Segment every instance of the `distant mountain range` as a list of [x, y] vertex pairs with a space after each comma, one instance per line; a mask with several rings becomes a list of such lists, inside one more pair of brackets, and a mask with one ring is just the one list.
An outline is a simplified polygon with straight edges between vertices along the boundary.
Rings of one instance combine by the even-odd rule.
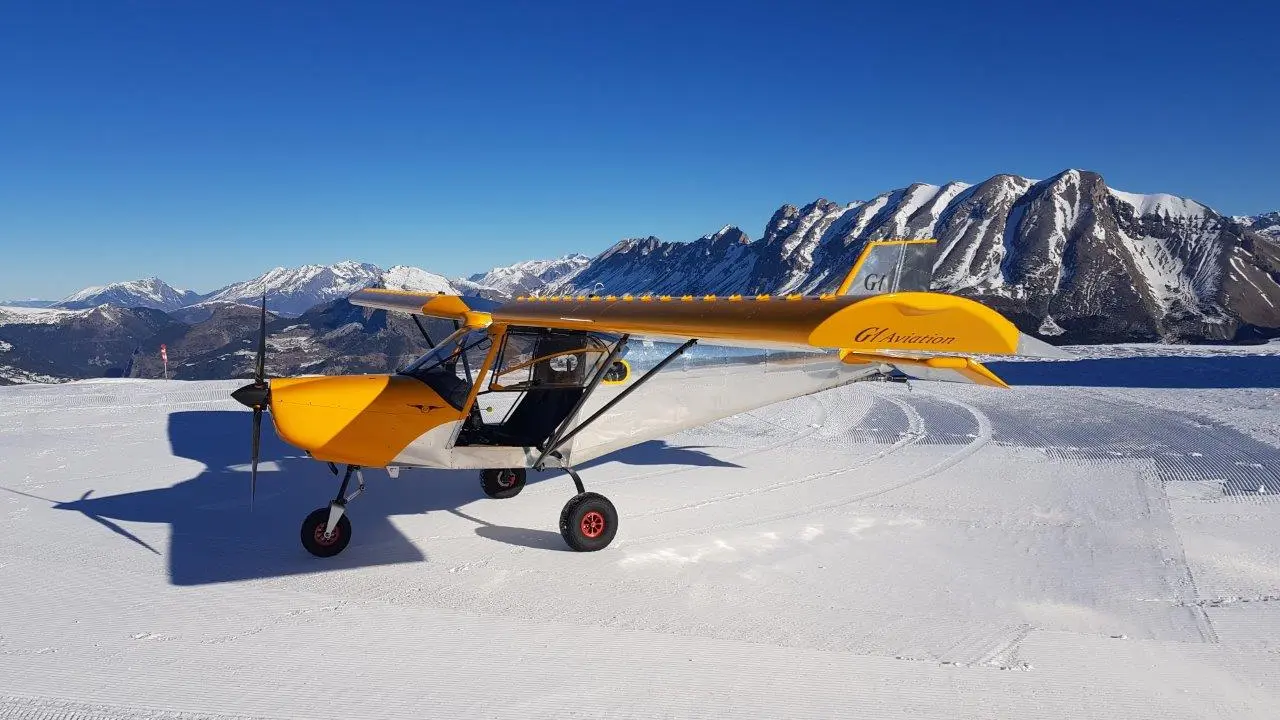
[[1280, 211], [1252, 216], [1235, 216], [1231, 219], [1251, 230], [1274, 240], [1280, 240]]
[[[453, 280], [412, 266], [381, 267], [355, 262], [276, 269], [205, 295], [178, 290], [154, 278], [85, 289], [49, 308], [0, 307], [0, 384], [119, 374], [159, 377], [158, 345], [168, 345], [172, 376], [193, 379], [245, 376], [250, 370], [258, 300], [265, 291], [272, 317], [270, 369], [275, 374], [385, 371], [421, 352], [425, 346], [412, 320], [353, 307], [342, 298], [365, 286], [480, 295], [496, 299], [539, 293], [816, 293], [834, 290], [868, 241], [894, 237], [938, 238], [933, 289], [973, 297], [1001, 311], [1024, 330], [1059, 343], [1158, 341], [1251, 341], [1280, 335], [1280, 213], [1228, 218], [1194, 201], [1167, 195], [1139, 195], [1110, 189], [1096, 173], [1071, 170], [1042, 181], [1001, 174], [978, 184], [914, 185], [844, 205], [820, 199], [801, 207], [784, 205], [772, 217], [758, 241], [732, 225], [692, 242], [666, 242], [653, 237], [623, 240], [594, 258], [578, 255], [524, 262]], [[447, 324], [431, 323], [438, 333], [448, 331]]]
[[467, 280], [482, 288], [488, 288], [510, 297], [539, 292], [554, 283], [560, 283], [570, 280], [590, 264], [591, 259], [586, 256], [578, 254], [572, 254], [553, 260], [535, 260], [504, 267], [495, 268], [485, 273], [481, 273], [470, 276]]
[[176, 289], [156, 277], [86, 288], [60, 301], [19, 301], [11, 305], [21, 307], [51, 307], [61, 309], [85, 309], [105, 305], [128, 308], [142, 307], [172, 312], [187, 320], [197, 320], [209, 316], [214, 308], [228, 304], [258, 304], [265, 292], [268, 310], [284, 316], [297, 316], [312, 308], [370, 286], [458, 294], [477, 294], [500, 298], [537, 290], [552, 281], [560, 280], [585, 266], [590, 260], [583, 255], [571, 255], [553, 260], [535, 260], [497, 268], [465, 278], [451, 279], [416, 267], [398, 266], [385, 270], [371, 264], [346, 261], [331, 265], [307, 265], [297, 268], [277, 267], [257, 277], [205, 294]]
[[596, 257], [586, 269], [551, 286], [549, 292], [766, 293], [817, 293], [835, 290], [868, 240], [899, 237], [938, 239], [933, 290], [973, 297], [1001, 311], [1023, 329], [1069, 343], [1140, 341], [1234, 341], [1273, 335], [1280, 326], [1280, 217], [1275, 213], [1248, 218], [1227, 218], [1199, 203], [1169, 195], [1140, 195], [1109, 189], [1097, 173], [1070, 170], [1043, 181], [1001, 174], [978, 184], [914, 185], [884, 193], [869, 201], [840, 204], [821, 199], [800, 208], [786, 204], [775, 213], [757, 242], [731, 225], [691, 243], [664, 242], [654, 238], [623, 240]]

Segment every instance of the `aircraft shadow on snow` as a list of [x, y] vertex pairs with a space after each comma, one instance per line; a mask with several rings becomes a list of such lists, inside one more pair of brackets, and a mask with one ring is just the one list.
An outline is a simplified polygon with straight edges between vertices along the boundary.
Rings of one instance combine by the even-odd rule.
[[[300, 546], [300, 524], [307, 513], [331, 501], [340, 481], [323, 464], [307, 458], [278, 438], [270, 422], [264, 424], [257, 498], [251, 513], [249, 505], [249, 413], [236, 411], [184, 411], [170, 414], [168, 432], [173, 456], [199, 460], [206, 468], [199, 475], [171, 486], [97, 498], [87, 492], [81, 499], [56, 505], [57, 509], [81, 512], [142, 551], [165, 555], [114, 521], [171, 524], [168, 558], [170, 583], [177, 585], [195, 585], [426, 560], [421, 550], [390, 523], [390, 516], [446, 511], [477, 523], [476, 534], [500, 542], [544, 549], [565, 549], [558, 532], [493, 525], [459, 509], [483, 497], [475, 471], [407, 469], [396, 479], [389, 479], [382, 470], [366, 471], [368, 491], [352, 504], [349, 511], [354, 525], [353, 542], [341, 555], [326, 559], [312, 557]], [[582, 469], [607, 462], [735, 467], [693, 447], [673, 446], [653, 440], [585, 464]], [[563, 472], [529, 472], [529, 485], [547, 480], [563, 483], [566, 501], [572, 494], [572, 483]], [[531, 524], [554, 527], [555, 518], [530, 518]]]

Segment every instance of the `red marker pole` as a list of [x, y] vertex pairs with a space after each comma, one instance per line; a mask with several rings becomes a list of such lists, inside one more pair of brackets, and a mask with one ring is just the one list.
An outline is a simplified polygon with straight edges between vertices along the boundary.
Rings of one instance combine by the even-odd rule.
[[164, 377], [167, 381], [168, 377], [167, 370], [167, 350], [166, 345], [162, 344], [160, 347], [160, 353], [162, 360], [164, 368]]

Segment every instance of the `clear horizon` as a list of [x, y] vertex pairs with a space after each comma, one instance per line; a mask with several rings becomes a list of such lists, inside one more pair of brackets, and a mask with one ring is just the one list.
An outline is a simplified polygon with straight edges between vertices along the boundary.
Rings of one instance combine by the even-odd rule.
[[1280, 143], [1273, 142], [1280, 58], [1269, 35], [1279, 11], [1191, 4], [1064, 6], [997, 3], [972, 8], [940, 3], [855, 8], [832, 2], [794, 3], [786, 11], [731, 3], [644, 6], [593, 2], [541, 8], [501, 2], [478, 10], [385, 2], [338, 8], [305, 2], [227, 3], [205, 8], [146, 1], [125, 6], [49, 2], [9, 9], [0, 32], [0, 98], [22, 111], [0, 115], [0, 247], [0, 300], [60, 299], [87, 286], [155, 276], [174, 286], [207, 292], [275, 268], [353, 260], [387, 267], [403, 263], [455, 278], [524, 260], [600, 252], [626, 236], [689, 241], [731, 223], [756, 239], [777, 207], [825, 198], [845, 204], [913, 183], [978, 182], [1001, 172], [1043, 179], [1070, 167], [1097, 171], [1113, 189], [1189, 197], [1230, 216], [1280, 210]]

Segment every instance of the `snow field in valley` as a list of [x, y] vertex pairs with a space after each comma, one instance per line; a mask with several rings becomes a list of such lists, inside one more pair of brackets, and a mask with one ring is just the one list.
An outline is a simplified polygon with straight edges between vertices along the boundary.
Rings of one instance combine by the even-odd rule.
[[336, 559], [310, 558], [298, 544], [298, 526], [337, 486], [326, 469], [268, 435], [254, 510], [248, 504], [249, 413], [227, 397], [237, 382], [102, 381], [0, 389], [0, 450], [7, 472], [0, 484], [0, 718], [407, 717], [889, 717], [1274, 717], [1280, 698], [1280, 358], [1264, 349], [1251, 354], [1205, 350], [1172, 358], [1115, 350], [1075, 363], [1009, 364], [996, 369], [1020, 384], [1008, 391], [949, 385], [864, 383], [775, 405], [616, 453], [581, 468], [588, 488], [611, 498], [621, 513], [620, 535], [605, 552], [567, 552], [556, 524], [573, 485], [562, 473], [533, 474], [519, 498], [485, 500], [472, 473], [408, 469], [396, 480], [370, 470], [368, 492], [352, 504], [353, 543]]

